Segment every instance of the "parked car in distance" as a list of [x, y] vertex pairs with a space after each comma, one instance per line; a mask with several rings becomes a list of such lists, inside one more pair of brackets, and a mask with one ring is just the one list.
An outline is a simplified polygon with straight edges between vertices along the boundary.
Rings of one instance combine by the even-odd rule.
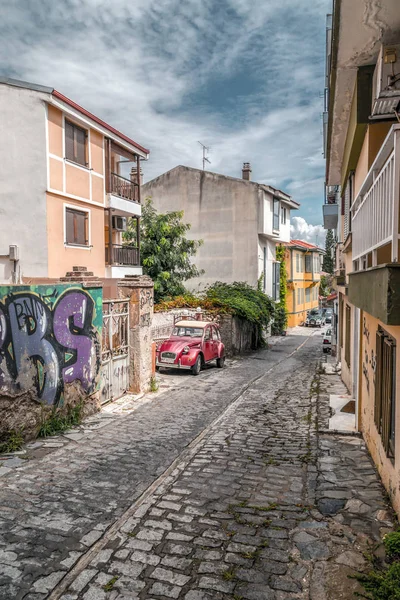
[[181, 369], [191, 370], [193, 375], [198, 375], [203, 366], [215, 360], [218, 368], [223, 368], [225, 360], [225, 350], [224, 345], [221, 340], [220, 330], [217, 324], [209, 322], [192, 320], [183, 320], [176, 323], [169, 339], [164, 341], [157, 349], [156, 356], [156, 368]]
[[323, 352], [326, 353], [330, 352], [331, 351], [331, 347], [332, 335], [331, 328], [328, 328], [326, 332], [321, 335], [325, 336], [323, 338]]
[[332, 308], [327, 308], [325, 309], [324, 310], [324, 314], [325, 322], [328, 324], [332, 324], [333, 310]]
[[325, 323], [325, 319], [321, 311], [318, 311], [314, 313], [310, 312], [307, 316], [305, 323], [306, 328], [307, 327], [321, 327], [326, 324]]

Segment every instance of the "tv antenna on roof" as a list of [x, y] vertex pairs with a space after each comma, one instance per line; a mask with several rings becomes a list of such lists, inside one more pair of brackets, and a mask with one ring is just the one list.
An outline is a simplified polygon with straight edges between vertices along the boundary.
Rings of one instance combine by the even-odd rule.
[[202, 146], [203, 155], [202, 159], [203, 165], [203, 170], [205, 170], [205, 164], [206, 162], [210, 164], [211, 164], [211, 162], [208, 158], [207, 155], [210, 151], [210, 147], [208, 147], [203, 144], [199, 141], [197, 142]]

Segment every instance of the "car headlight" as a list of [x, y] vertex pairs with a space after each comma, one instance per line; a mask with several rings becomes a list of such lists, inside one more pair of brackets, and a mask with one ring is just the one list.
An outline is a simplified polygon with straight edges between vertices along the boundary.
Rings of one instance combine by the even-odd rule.
[[185, 346], [183, 349], [182, 353], [185, 354], [189, 353], [190, 349], [190, 347], [189, 346]]

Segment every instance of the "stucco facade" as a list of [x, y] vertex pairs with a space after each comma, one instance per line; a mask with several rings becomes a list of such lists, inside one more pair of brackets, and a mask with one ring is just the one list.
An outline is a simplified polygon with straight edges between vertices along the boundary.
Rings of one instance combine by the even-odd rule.
[[[262, 275], [265, 293], [273, 295], [273, 270], [276, 243], [290, 240], [290, 210], [299, 207], [291, 198], [279, 190], [253, 182], [182, 166], [178, 167], [145, 184], [142, 188], [143, 197], [151, 197], [155, 208], [160, 212], [183, 209], [185, 222], [192, 226], [187, 236], [191, 239], [202, 239], [204, 243], [199, 249], [195, 258], [196, 266], [205, 273], [201, 276], [188, 282], [188, 287], [193, 290], [202, 289], [209, 284], [218, 281], [230, 283], [234, 281], [245, 281], [254, 287]], [[274, 196], [279, 202], [279, 223], [275, 220], [275, 229], [273, 224]]]
[[305, 322], [308, 311], [319, 307], [319, 286], [321, 274], [321, 263], [322, 251], [318, 247], [299, 240], [293, 240], [288, 244], [286, 244], [285, 258], [285, 262], [287, 273], [288, 283], [286, 307], [288, 312], [288, 327], [293, 327], [301, 324]]
[[[141, 213], [140, 194], [140, 159], [148, 157], [148, 151], [55, 90], [34, 84], [8, 79], [0, 79], [0, 110], [2, 114], [2, 130], [0, 188], [0, 283], [18, 283], [62, 278], [76, 266], [84, 267], [96, 277], [116, 279], [129, 275], [141, 275], [139, 246], [122, 246], [122, 234], [128, 217], [135, 217], [138, 228]], [[131, 176], [123, 176], [120, 167], [121, 163], [132, 163]], [[16, 253], [10, 246], [17, 246]]]

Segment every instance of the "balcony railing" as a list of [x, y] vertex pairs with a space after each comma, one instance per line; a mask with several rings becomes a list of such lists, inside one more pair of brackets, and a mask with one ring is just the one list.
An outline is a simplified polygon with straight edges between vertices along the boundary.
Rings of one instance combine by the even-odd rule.
[[118, 174], [111, 172], [110, 175], [110, 188], [109, 192], [127, 200], [136, 202], [140, 202], [139, 185], [135, 182], [123, 177]]
[[[391, 262], [398, 262], [399, 221], [400, 173], [400, 126], [394, 125], [391, 129], [367, 175], [351, 208], [352, 216], [352, 256], [355, 270], [360, 269], [360, 264], [364, 266], [377, 266], [377, 250], [391, 243]], [[372, 252], [371, 261], [364, 260]]]
[[140, 266], [140, 259], [139, 248], [134, 246], [129, 246], [119, 245], [113, 244], [111, 248], [111, 258], [110, 255], [110, 247], [106, 245], [105, 251], [106, 259], [106, 263], [113, 265], [136, 266]]

